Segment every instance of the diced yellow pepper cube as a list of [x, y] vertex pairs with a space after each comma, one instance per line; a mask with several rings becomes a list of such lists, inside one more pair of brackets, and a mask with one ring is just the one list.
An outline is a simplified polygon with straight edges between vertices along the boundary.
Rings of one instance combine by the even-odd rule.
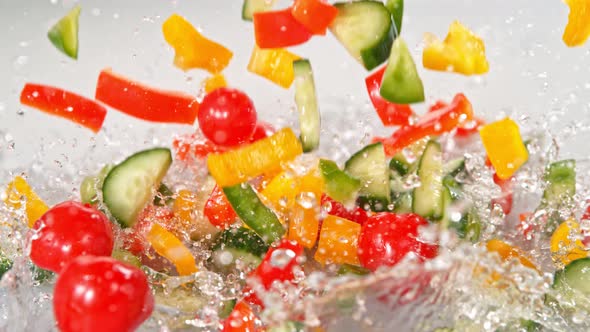
[[17, 176], [8, 184], [6, 192], [6, 197], [4, 201], [8, 206], [14, 209], [18, 209], [22, 208], [21, 200], [24, 196], [25, 209], [28, 227], [33, 227], [34, 224], [49, 208], [45, 202], [36, 194], [24, 178]]
[[339, 264], [348, 264], [360, 266], [360, 262], [357, 254], [358, 248], [358, 239], [361, 229], [361, 225], [349, 220], [331, 215], [328, 215], [323, 221], [317, 250], [314, 257], [316, 261], [322, 264], [330, 263]]
[[158, 224], [154, 223], [146, 237], [146, 238], [156, 252], [167, 259], [174, 264], [179, 275], [189, 275], [198, 271], [194, 257], [188, 248], [173, 234]]
[[562, 38], [566, 45], [570, 47], [579, 46], [584, 44], [590, 35], [590, 1], [586, 0], [565, 0], [566, 4], [569, 6], [570, 10], [566, 27]]
[[300, 59], [298, 55], [292, 53], [284, 49], [261, 49], [255, 45], [248, 66], [248, 71], [259, 75], [268, 79], [284, 88], [289, 88], [294, 80], [293, 61]]
[[480, 130], [480, 135], [489, 159], [495, 170], [498, 177], [504, 180], [510, 178], [528, 159], [528, 152], [522, 140], [518, 126], [514, 121], [509, 118], [505, 119], [485, 125]]
[[[564, 266], [577, 259], [583, 258], [588, 256], [588, 252], [585, 250], [585, 246], [579, 238], [581, 237], [581, 232], [578, 223], [573, 219], [569, 219], [558, 226], [558, 227], [551, 236], [550, 245], [553, 260], [561, 262]], [[570, 240], [570, 238], [578, 238], [574, 241]]]
[[218, 73], [204, 80], [203, 84], [205, 92], [209, 93], [219, 88], [225, 87], [227, 86], [227, 82], [223, 74], [219, 73]]

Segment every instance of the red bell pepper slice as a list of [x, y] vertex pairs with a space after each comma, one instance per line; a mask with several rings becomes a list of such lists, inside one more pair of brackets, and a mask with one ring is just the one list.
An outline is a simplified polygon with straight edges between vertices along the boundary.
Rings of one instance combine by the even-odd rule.
[[193, 96], [182, 93], [162, 90], [146, 86], [138, 82], [127, 79], [113, 72], [109, 69], [105, 69], [100, 73], [97, 84], [96, 91], [96, 99], [124, 113], [137, 118], [153, 122], [187, 124], [192, 125], [195, 121], [198, 112], [199, 104]]
[[438, 135], [451, 131], [469, 120], [473, 119], [473, 113], [472, 106], [468, 99], [462, 93], [458, 93], [454, 98], [451, 104], [435, 111], [427, 113], [414, 125], [403, 126], [393, 133], [392, 136], [384, 138], [378, 137], [374, 138], [373, 142], [382, 142], [387, 156], [392, 156], [405, 147], [427, 136]]
[[495, 173], [493, 177], [494, 182], [499, 186], [502, 192], [501, 196], [496, 198], [492, 199], [492, 206], [496, 204], [500, 205], [505, 215], [507, 215], [511, 212], [513, 204], [513, 191], [512, 178], [504, 180], [500, 179]]
[[264, 329], [258, 326], [257, 321], [258, 319], [248, 304], [240, 300], [235, 306], [229, 316], [224, 320], [222, 329], [220, 330], [223, 332], [254, 332], [263, 331]]
[[384, 126], [409, 125], [411, 116], [414, 114], [411, 108], [408, 104], [396, 104], [388, 101], [381, 97], [380, 90], [382, 79], [386, 66], [383, 67], [367, 77], [365, 80], [367, 90], [373, 105]]
[[291, 9], [293, 17], [309, 30], [313, 35], [325, 35], [327, 29], [338, 14], [338, 9], [328, 3], [324, 0], [295, 0]]
[[46, 113], [64, 118], [88, 128], [96, 133], [100, 130], [106, 116], [106, 108], [95, 101], [86, 98], [71, 92], [60, 89], [55, 87], [31, 83], [27, 83], [21, 92], [20, 101], [23, 105], [33, 107]]
[[311, 33], [300, 23], [295, 19], [291, 13], [291, 8], [277, 11], [258, 12], [253, 15], [254, 28], [256, 43], [260, 48], [282, 48], [297, 45], [305, 42], [311, 38]]
[[321, 198], [321, 203], [322, 207], [329, 207], [329, 210], [327, 212], [328, 215], [332, 215], [352, 221], [353, 221], [362, 225], [369, 217], [367, 211], [357, 206], [352, 210], [347, 209], [343, 204], [339, 202], [334, 200], [330, 197], [324, 194]]
[[211, 224], [221, 229], [227, 229], [235, 222], [238, 217], [236, 213], [227, 199], [221, 188], [216, 185], [212, 191], [205, 205], [203, 213], [208, 219]]
[[[472, 120], [464, 122], [463, 124], [458, 126], [455, 131], [455, 136], [460, 137], [468, 137], [473, 134], [478, 133], [480, 127], [486, 123], [483, 119], [476, 117], [475, 116]], [[437, 101], [435, 104], [431, 105], [428, 112], [434, 112], [439, 110], [448, 106], [447, 102], [441, 101]], [[489, 165], [491, 166], [491, 162]], [[489, 162], [489, 160], [486, 161]]]
[[201, 158], [205, 158], [209, 153], [221, 152], [225, 152], [227, 150], [223, 147], [219, 146], [195, 133], [186, 135], [174, 138], [173, 145], [175, 151], [175, 155], [177, 159], [184, 161], [189, 161], [191, 157]]

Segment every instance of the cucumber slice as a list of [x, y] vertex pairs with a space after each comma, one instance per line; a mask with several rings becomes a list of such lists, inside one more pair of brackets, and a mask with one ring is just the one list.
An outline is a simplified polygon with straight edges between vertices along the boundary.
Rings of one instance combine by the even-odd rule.
[[333, 5], [338, 9], [338, 14], [331, 24], [330, 30], [342, 45], [347, 49], [350, 54], [368, 70], [375, 68], [386, 61], [389, 55], [394, 38], [396, 37], [392, 20], [391, 15], [383, 3], [375, 1], [361, 0], [361, 1], [337, 3]]
[[562, 301], [559, 302], [566, 307], [574, 307], [581, 308], [586, 310], [590, 309], [590, 258], [582, 258], [571, 262], [562, 270], [556, 271], [554, 278], [554, 282], [552, 287], [560, 293]]
[[442, 191], [442, 202], [443, 206], [442, 215], [439, 222], [441, 226], [442, 229], [448, 229], [452, 221], [451, 220], [451, 206], [453, 202], [453, 200], [449, 189], [448, 188], [443, 186]]
[[268, 251], [269, 247], [254, 231], [244, 227], [241, 227], [236, 229], [229, 229], [224, 231], [220, 234], [212, 248], [213, 251], [222, 249], [231, 248], [246, 252], [256, 256], [262, 257]]
[[242, 221], [258, 234], [266, 243], [271, 243], [281, 238], [285, 232], [284, 228], [277, 217], [274, 212], [264, 205], [259, 198], [256, 193], [250, 185], [245, 183], [223, 188], [224, 193], [238, 216], [242, 219]]
[[575, 160], [564, 160], [550, 164], [545, 173], [545, 181], [547, 182], [547, 186], [544, 191], [543, 198], [544, 203], [548, 205], [558, 205], [565, 201], [571, 201], [576, 191], [576, 183]]
[[174, 192], [173, 192], [163, 183], [161, 183], [157, 191], [157, 193], [155, 197], [154, 196], [153, 204], [157, 206], [164, 206], [171, 203], [174, 200], [173, 195], [174, 197]]
[[349, 274], [361, 276], [365, 275], [370, 274], [370, 270], [366, 269], [362, 267], [348, 264], [343, 264], [339, 269], [336, 274], [340, 276], [343, 275], [351, 275]]
[[443, 186], [447, 189], [448, 189], [451, 197], [451, 201], [453, 202], [458, 200], [462, 198], [463, 196], [463, 190], [462, 185], [455, 180], [455, 178], [449, 175], [445, 175], [443, 179]]
[[139, 258], [130, 252], [126, 250], [120, 249], [114, 249], [112, 253], [112, 257], [120, 261], [128, 264], [134, 266], [139, 267], [143, 266]]
[[80, 191], [80, 195], [82, 203], [89, 204], [98, 204], [98, 197], [97, 192], [101, 190], [103, 186], [104, 180], [113, 167], [112, 165], [105, 165], [101, 170], [96, 176], [89, 176], [85, 177], [81, 184]]
[[443, 166], [443, 173], [448, 176], [454, 177], [464, 170], [465, 168], [465, 159], [462, 157], [455, 159], [448, 162]]
[[439, 220], [443, 215], [444, 205], [443, 198], [442, 153], [440, 144], [434, 141], [429, 141], [419, 162], [417, 173], [420, 179], [420, 186], [414, 189], [413, 196], [413, 204], [412, 208], [414, 212], [433, 221]]
[[242, 19], [248, 21], [252, 21], [254, 13], [258, 12], [262, 12], [271, 10], [276, 0], [244, 0], [242, 8]]
[[424, 150], [426, 145], [431, 138], [427, 137], [426, 138], [418, 140], [394, 155], [390, 161], [390, 169], [395, 170], [401, 175], [404, 176], [410, 172], [415, 165], [416, 161], [422, 154]]
[[11, 260], [2, 253], [0, 253], [0, 278], [1, 280], [2, 276], [12, 268], [13, 264], [12, 260]]
[[60, 19], [48, 32], [48, 37], [52, 44], [60, 51], [73, 59], [77, 59], [78, 53], [78, 23], [80, 11], [81, 11], [80, 6], [76, 6], [70, 10], [67, 15]]
[[412, 192], [407, 192], [400, 194], [396, 199], [394, 203], [394, 212], [398, 214], [409, 213], [413, 212], [412, 209], [412, 201], [413, 197]]
[[326, 193], [332, 198], [346, 205], [351, 201], [354, 200], [358, 193], [361, 186], [361, 181], [358, 179], [351, 176], [345, 172], [339, 169], [336, 163], [330, 160], [320, 159], [319, 165], [326, 187]]
[[362, 202], [369, 204], [372, 210], [377, 211], [382, 211], [386, 210], [391, 202], [390, 191], [389, 170], [387, 166], [384, 149], [382, 143], [374, 143], [363, 148], [348, 159], [345, 164], [344, 171], [361, 181], [361, 185], [359, 193]]
[[132, 155], [122, 162], [114, 167], [108, 174], [103, 183], [103, 198], [105, 205], [117, 222], [123, 227], [132, 227], [137, 220], [138, 215], [148, 203], [153, 199], [155, 190], [159, 185], [169, 168], [172, 162], [172, 158], [170, 150], [166, 148], [154, 148], [147, 150], [141, 151]]
[[425, 101], [423, 84], [418, 74], [417, 69], [406, 43], [401, 38], [397, 38], [393, 43], [388, 64], [384, 73], [380, 91], [381, 96], [388, 101], [399, 104], [410, 104]]
[[398, 37], [401, 33], [404, 7], [404, 0], [387, 0], [385, 4], [386, 8], [390, 11], [396, 30]]
[[396, 158], [397, 154], [390, 160], [389, 167], [390, 169], [396, 171], [400, 176], [404, 176], [409, 172], [411, 165], [405, 161], [405, 158]]
[[293, 66], [295, 78], [295, 100], [299, 114], [299, 121], [301, 134], [300, 138], [304, 152], [309, 152], [314, 150], [319, 146], [320, 138], [320, 114], [317, 102], [316, 92], [311, 64], [307, 59], [293, 61]]

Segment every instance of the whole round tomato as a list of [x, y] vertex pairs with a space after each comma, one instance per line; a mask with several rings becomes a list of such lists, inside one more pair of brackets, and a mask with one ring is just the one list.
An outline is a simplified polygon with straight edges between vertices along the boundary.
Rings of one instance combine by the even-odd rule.
[[112, 252], [114, 243], [111, 223], [102, 212], [91, 206], [72, 201], [65, 201], [51, 208], [34, 224], [31, 237], [31, 246], [30, 259], [38, 266], [44, 269], [59, 273], [65, 265], [77, 257], [83, 255], [110, 256]]
[[138, 268], [121, 262], [111, 257], [81, 256], [67, 265], [57, 279], [54, 292], [54, 312], [58, 327], [63, 332], [92, 332], [105, 331], [120, 332], [133, 331], [141, 325], [152, 313], [154, 306], [154, 300], [145, 274]]
[[199, 107], [198, 118], [199, 126], [205, 137], [214, 143], [221, 146], [235, 146], [248, 141], [254, 133], [257, 121], [257, 116], [255, 108], [250, 98], [244, 93], [236, 89], [224, 88], [219, 88], [206, 95]]
[[427, 220], [416, 214], [397, 214], [385, 212], [369, 216], [362, 226], [358, 243], [358, 255], [362, 266], [373, 271], [382, 266], [392, 266], [396, 264], [409, 253], [412, 252], [424, 259], [432, 258], [436, 256], [438, 249], [436, 245], [420, 242], [417, 238], [418, 234], [418, 228], [428, 224]]

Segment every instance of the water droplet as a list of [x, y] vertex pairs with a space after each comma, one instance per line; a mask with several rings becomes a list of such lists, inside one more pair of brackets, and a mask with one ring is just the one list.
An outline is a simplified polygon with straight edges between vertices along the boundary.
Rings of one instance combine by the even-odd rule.
[[282, 249], [276, 249], [271, 255], [270, 263], [273, 267], [282, 268], [286, 267], [295, 257], [296, 256], [294, 252], [292, 250], [288, 249], [284, 249], [280, 248]]

